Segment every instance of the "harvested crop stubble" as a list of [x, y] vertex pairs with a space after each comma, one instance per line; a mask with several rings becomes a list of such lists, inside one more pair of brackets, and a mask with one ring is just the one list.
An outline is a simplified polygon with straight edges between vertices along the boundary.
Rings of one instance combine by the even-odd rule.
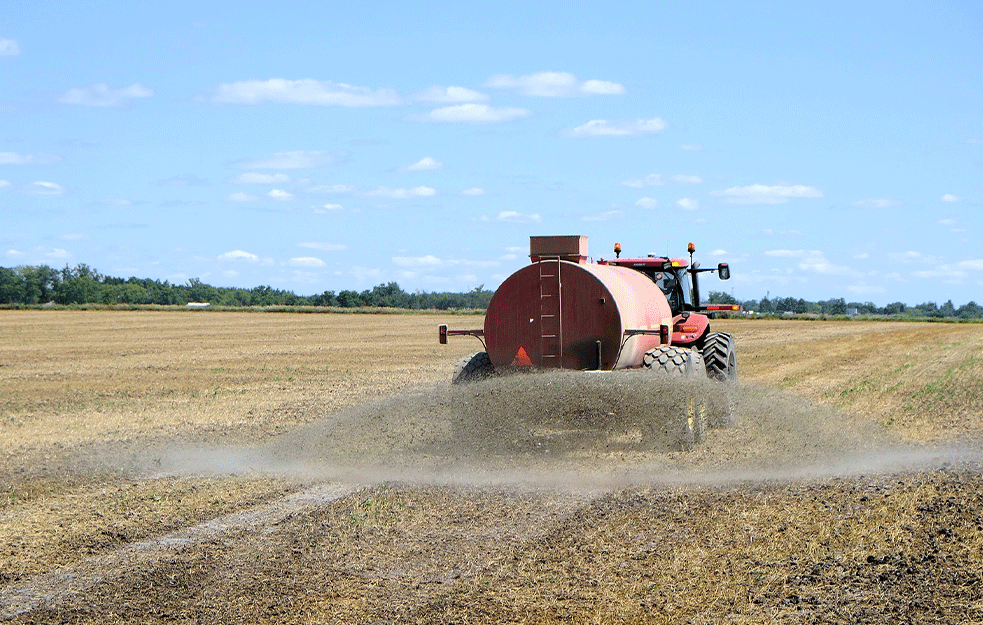
[[[278, 314], [3, 311], [0, 325], [0, 572], [0, 615], [13, 623], [328, 622], [796, 622], [983, 622], [983, 490], [980, 444], [983, 439], [983, 327], [939, 324], [714, 321], [737, 338], [743, 385], [736, 394], [737, 427], [710, 431], [706, 444], [688, 453], [667, 450], [646, 434], [647, 419], [689, 390], [632, 375], [584, 377], [560, 372], [457, 388], [447, 384], [451, 366], [473, 343], [435, 346], [435, 317]], [[28, 611], [5, 611], [4, 596], [29, 603]], [[59, 592], [56, 579], [72, 579], [73, 592]]]

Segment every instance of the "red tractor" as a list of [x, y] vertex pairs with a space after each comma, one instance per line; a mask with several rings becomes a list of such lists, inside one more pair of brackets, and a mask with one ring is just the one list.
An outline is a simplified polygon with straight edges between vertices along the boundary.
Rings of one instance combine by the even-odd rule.
[[[558, 368], [578, 370], [606, 370], [641, 368], [731, 382], [737, 381], [737, 359], [731, 334], [710, 331], [710, 321], [705, 312], [738, 310], [738, 306], [710, 306], [700, 304], [699, 274], [716, 272], [721, 280], [728, 280], [731, 273], [726, 262], [707, 269], [692, 261], [695, 245], [688, 245], [689, 259], [658, 257], [620, 258], [620, 244], [615, 245], [616, 258], [588, 263], [587, 236], [534, 236], [530, 238], [530, 264], [516, 271], [501, 284], [489, 303], [483, 329], [453, 330], [441, 324], [438, 337], [443, 345], [451, 335], [473, 335], [482, 341], [486, 349], [458, 361], [451, 381], [459, 383], [485, 378], [500, 370], [520, 368]], [[729, 408], [716, 418], [718, 425], [730, 425], [733, 419]]]

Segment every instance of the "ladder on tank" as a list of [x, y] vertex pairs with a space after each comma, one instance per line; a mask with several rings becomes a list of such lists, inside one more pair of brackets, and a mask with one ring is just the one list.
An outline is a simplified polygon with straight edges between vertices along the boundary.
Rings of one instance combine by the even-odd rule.
[[561, 305], [562, 287], [560, 277], [561, 262], [559, 257], [539, 260], [540, 310], [540, 331], [541, 335], [540, 356], [540, 366], [545, 367], [560, 368], [562, 364], [562, 328]]

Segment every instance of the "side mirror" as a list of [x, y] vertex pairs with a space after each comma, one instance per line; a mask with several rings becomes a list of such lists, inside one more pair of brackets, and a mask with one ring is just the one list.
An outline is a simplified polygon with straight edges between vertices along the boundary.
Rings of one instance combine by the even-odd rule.
[[727, 263], [719, 263], [717, 269], [719, 278], [722, 280], [728, 280], [730, 277], [730, 272], [729, 267]]

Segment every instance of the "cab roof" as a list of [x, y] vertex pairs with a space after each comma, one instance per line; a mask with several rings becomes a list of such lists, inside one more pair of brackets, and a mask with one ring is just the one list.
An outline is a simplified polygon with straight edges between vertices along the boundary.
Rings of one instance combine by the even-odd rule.
[[682, 258], [675, 258], [648, 256], [649, 257], [634, 258], [601, 259], [599, 262], [603, 264], [632, 267], [655, 267], [662, 268], [667, 262], [671, 262], [674, 267], [687, 267], [689, 263], [688, 259]]

